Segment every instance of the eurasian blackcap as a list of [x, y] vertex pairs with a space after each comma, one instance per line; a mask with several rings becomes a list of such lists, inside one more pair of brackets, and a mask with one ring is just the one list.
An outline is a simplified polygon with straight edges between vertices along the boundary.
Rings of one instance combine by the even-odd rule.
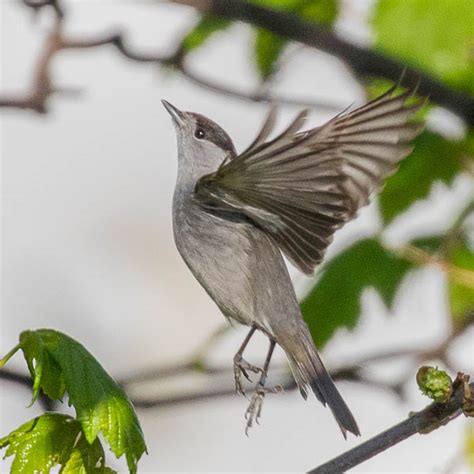
[[[394, 96], [395, 87], [360, 108], [337, 116], [322, 126], [301, 131], [307, 111], [300, 112], [287, 128], [273, 139], [269, 139], [275, 120], [275, 109], [271, 111], [253, 143], [243, 153], [237, 153], [230, 137], [218, 124], [199, 114], [181, 111], [167, 101], [162, 102], [175, 123], [178, 146], [178, 173], [173, 202], [174, 237], [179, 252], [193, 274], [228, 319], [250, 326], [250, 331], [234, 358], [236, 390], [242, 394], [241, 374], [248, 377], [248, 371], [261, 374], [247, 412], [247, 429], [259, 418], [266, 390], [265, 385], [268, 368], [275, 344], [281, 346], [286, 353], [292, 373], [302, 395], [306, 399], [310, 388], [321, 402], [329, 405], [345, 437], [347, 431], [360, 435], [357, 423], [324, 367], [301, 313], [282, 253], [303, 273], [311, 274], [320, 262], [337, 229], [355, 216], [359, 208], [368, 203], [369, 195], [381, 187], [384, 179], [395, 171], [399, 162], [411, 152], [413, 139], [422, 129], [408, 121], [421, 104], [406, 105], [413, 91]], [[256, 329], [262, 331], [271, 341], [265, 363], [261, 369], [244, 360], [243, 351]]]

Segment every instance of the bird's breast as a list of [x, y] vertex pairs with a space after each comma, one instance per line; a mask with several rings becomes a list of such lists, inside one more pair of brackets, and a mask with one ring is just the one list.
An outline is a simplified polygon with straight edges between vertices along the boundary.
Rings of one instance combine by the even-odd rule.
[[185, 200], [179, 197], [174, 199], [173, 220], [175, 241], [179, 252], [193, 274], [226, 316], [247, 325], [255, 324], [271, 336], [281, 323], [286, 331], [295, 330], [301, 318], [293, 287], [280, 252], [272, 240], [263, 232], [249, 222], [228, 219], [207, 212], [193, 200]]
[[253, 277], [250, 262], [253, 250], [251, 242], [248, 236], [249, 229], [247, 224], [229, 221], [224, 218], [208, 213], [191, 200], [182, 202], [174, 200], [173, 219], [174, 236], [177, 248], [184, 261], [199, 282], [221, 309], [226, 316], [236, 319], [245, 324], [250, 323], [244, 315], [249, 315], [253, 314], [254, 300], [251, 281]]

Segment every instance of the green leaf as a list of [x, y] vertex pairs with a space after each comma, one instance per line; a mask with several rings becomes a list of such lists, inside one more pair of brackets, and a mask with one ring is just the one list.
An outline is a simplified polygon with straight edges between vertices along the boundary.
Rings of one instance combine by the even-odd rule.
[[467, 156], [468, 159], [473, 160], [474, 158], [474, 131], [470, 130], [467, 134], [463, 143], [465, 152]]
[[[253, 0], [253, 3], [264, 7], [287, 11], [295, 14], [303, 19], [329, 26], [335, 21], [338, 11], [338, 4], [336, 0]], [[287, 40], [280, 36], [263, 29], [257, 29], [256, 32], [254, 46], [254, 58], [257, 69], [262, 79], [266, 80], [277, 70], [278, 62], [287, 44]]]
[[367, 239], [358, 242], [334, 258], [327, 264], [321, 277], [313, 288], [302, 301], [301, 308], [304, 318], [310, 329], [313, 338], [318, 347], [322, 347], [331, 337], [338, 328], [345, 327], [349, 329], [354, 328], [358, 321], [360, 314], [360, 301], [361, 295], [365, 288], [372, 287], [378, 291], [386, 304], [391, 307], [399, 284], [411, 266], [407, 261], [394, 255], [388, 251], [375, 239]]
[[66, 390], [69, 395], [69, 402], [76, 410], [77, 418], [81, 425], [87, 441], [92, 445], [100, 431], [116, 456], [126, 455], [128, 465], [131, 472], [136, 472], [136, 464], [146, 449], [142, 431], [132, 405], [123, 391], [106, 372], [95, 358], [78, 342], [62, 333], [47, 328], [34, 331], [24, 331], [20, 337], [20, 343], [33, 378], [36, 396], [40, 387], [48, 394], [58, 395]]
[[[474, 313], [474, 287], [470, 287], [451, 277], [448, 281], [448, 286], [449, 302], [454, 326], [461, 325], [466, 318]], [[474, 252], [468, 246], [467, 242], [463, 241], [451, 252], [450, 263], [462, 269], [469, 270], [474, 274]]]
[[85, 439], [79, 422], [70, 416], [57, 413], [46, 413], [22, 425], [0, 440], [0, 448], [7, 448], [5, 457], [14, 456], [10, 471], [12, 474], [49, 473], [51, 468], [58, 465], [64, 466], [60, 472], [69, 474], [88, 473], [107, 474], [113, 471], [105, 467], [105, 453], [98, 438], [90, 445]]
[[82, 434], [75, 446], [69, 458], [60, 471], [60, 474], [113, 474], [117, 471], [105, 466], [105, 453], [98, 437], [92, 444], [88, 443], [83, 434]]
[[435, 401], [441, 403], [448, 401], [452, 394], [452, 380], [446, 372], [437, 368], [427, 366], [423, 366], [417, 371], [416, 379], [418, 386], [423, 394]]
[[375, 35], [375, 44], [378, 49], [400, 58], [440, 78], [450, 85], [474, 94], [474, 62], [472, 58], [472, 53], [474, 45], [474, 4], [472, 0], [441, 1], [423, 0], [378, 0], [375, 6], [372, 20], [372, 24]]
[[420, 249], [430, 254], [436, 254], [443, 244], [444, 240], [443, 236], [433, 236], [429, 237], [425, 237], [416, 239], [409, 243], [416, 248]]
[[187, 53], [200, 47], [217, 32], [225, 30], [230, 26], [232, 22], [224, 18], [208, 14], [204, 14], [200, 18], [198, 22], [194, 27], [184, 38], [181, 43], [180, 49], [186, 53]]
[[39, 394], [40, 387], [49, 398], [57, 400], [62, 400], [65, 392], [64, 376], [59, 366], [54, 360], [44, 346], [43, 340], [40, 335], [35, 332], [28, 332], [20, 334], [20, 345], [22, 350], [34, 383], [33, 386], [33, 393], [32, 404], [36, 400]]
[[380, 210], [385, 224], [389, 223], [399, 214], [404, 211], [416, 201], [426, 197], [435, 181], [441, 181], [447, 184], [451, 183], [454, 177], [460, 172], [463, 153], [463, 145], [459, 142], [449, 141], [431, 132], [425, 131], [415, 139], [415, 147], [411, 155], [401, 162], [399, 170], [388, 179], [379, 199]]
[[304, 19], [313, 21], [327, 26], [331, 26], [337, 18], [339, 2], [335, 0], [321, 0], [305, 1], [303, 0], [300, 4], [298, 14]]
[[257, 68], [263, 80], [267, 79], [276, 71], [278, 59], [279, 59], [287, 42], [285, 39], [280, 36], [274, 34], [267, 30], [259, 29], [256, 32], [255, 43], [254, 47], [255, 61]]

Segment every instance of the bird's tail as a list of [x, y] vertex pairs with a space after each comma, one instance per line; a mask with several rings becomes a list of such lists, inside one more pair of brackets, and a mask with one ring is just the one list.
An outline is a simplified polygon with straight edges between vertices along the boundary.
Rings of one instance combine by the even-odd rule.
[[356, 422], [351, 412], [347, 406], [328, 373], [316, 349], [308, 330], [305, 326], [298, 338], [291, 338], [291, 341], [283, 341], [280, 343], [286, 352], [290, 365], [291, 370], [302, 396], [306, 399], [308, 394], [309, 386], [317, 398], [325, 405], [327, 404], [331, 410], [345, 438], [347, 430], [355, 435], [360, 436], [360, 432]]

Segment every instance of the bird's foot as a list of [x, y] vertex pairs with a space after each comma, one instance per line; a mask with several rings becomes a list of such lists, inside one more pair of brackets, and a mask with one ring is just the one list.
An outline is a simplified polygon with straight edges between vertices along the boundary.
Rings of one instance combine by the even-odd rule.
[[251, 379], [247, 372], [251, 372], [257, 374], [263, 374], [263, 369], [249, 363], [243, 358], [241, 354], [236, 354], [234, 358], [234, 373], [235, 385], [237, 393], [246, 396], [242, 384], [241, 376], [243, 375], [247, 380], [251, 382]]
[[260, 419], [262, 411], [264, 398], [267, 393], [277, 393], [283, 391], [283, 387], [280, 385], [270, 388], [266, 388], [262, 382], [260, 381], [257, 385], [256, 389], [252, 396], [248, 407], [245, 413], [245, 418], [247, 422], [245, 430], [245, 433], [248, 437], [248, 431], [253, 425], [253, 423], [259, 424]]

